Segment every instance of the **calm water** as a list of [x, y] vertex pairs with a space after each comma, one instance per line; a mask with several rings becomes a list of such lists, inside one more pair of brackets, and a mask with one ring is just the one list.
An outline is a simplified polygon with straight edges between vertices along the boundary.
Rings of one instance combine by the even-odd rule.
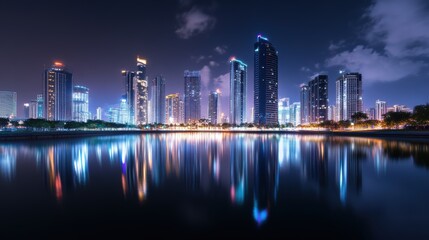
[[0, 143], [0, 232], [2, 236], [36, 238], [40, 237], [79, 238], [110, 236], [141, 236], [138, 238], [177, 236], [204, 238], [216, 236], [227, 238], [232, 236], [243, 237], [319, 238], [324, 237], [347, 239], [429, 239], [429, 143], [359, 138], [267, 134], [170, 133], [166, 134], [114, 136], [65, 140]]

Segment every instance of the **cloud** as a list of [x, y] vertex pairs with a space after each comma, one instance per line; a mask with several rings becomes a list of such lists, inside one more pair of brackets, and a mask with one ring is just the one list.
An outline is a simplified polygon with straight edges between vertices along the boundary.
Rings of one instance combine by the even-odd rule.
[[219, 66], [219, 63], [218, 63], [214, 61], [210, 61], [209, 64], [211, 67], [215, 67]]
[[371, 23], [365, 38], [370, 42], [380, 42], [385, 45], [384, 49], [388, 55], [398, 57], [409, 57], [422, 56], [429, 57], [429, 33], [428, 29], [429, 23], [429, 5], [427, 1], [419, 0], [377, 0], [367, 11], [366, 16], [370, 19]]
[[312, 70], [310, 68], [303, 66], [299, 69], [302, 71], [305, 72], [309, 72]]
[[331, 42], [328, 48], [331, 51], [336, 51], [342, 48], [344, 48], [345, 44], [345, 40], [340, 40], [339, 42], [335, 43]]
[[327, 60], [327, 66], [345, 66], [348, 70], [360, 72], [362, 73], [365, 82], [384, 82], [395, 81], [417, 73], [424, 65], [424, 63], [405, 59], [400, 59], [382, 55], [373, 49], [358, 45], [351, 51], [344, 51]]
[[230, 73], [226, 73], [220, 75], [213, 80], [213, 85], [214, 89], [220, 89], [221, 92], [223, 97], [229, 97], [230, 93]]
[[317, 63], [313, 66], [317, 69], [320, 69], [320, 63]]
[[200, 71], [201, 81], [202, 85], [201, 83], [202, 88], [201, 90], [202, 92], [206, 92], [210, 90], [211, 89], [209, 85], [210, 85], [211, 74], [211, 70], [209, 66], [205, 65]]
[[216, 18], [208, 14], [203, 12], [200, 8], [196, 7], [192, 7], [189, 11], [183, 13], [178, 16], [179, 28], [175, 31], [178, 36], [183, 39], [188, 39], [194, 36], [209, 30], [213, 28], [216, 22]]
[[225, 45], [221, 46], [219, 46], [215, 47], [214, 51], [220, 55], [224, 55], [226, 52], [228, 47]]
[[[362, 73], [365, 82], [383, 82], [396, 81], [417, 74], [424, 68], [428, 66], [426, 63], [429, 57], [429, 31], [427, 30], [429, 25], [429, 4], [420, 0], [374, 0], [373, 4], [367, 9], [363, 17], [369, 20], [369, 24], [363, 33], [365, 44], [356, 46], [351, 50], [347, 50], [340, 52], [326, 60], [326, 66], [341, 66], [346, 68], [351, 71], [358, 71]], [[338, 50], [337, 44], [331, 44], [329, 48]]]

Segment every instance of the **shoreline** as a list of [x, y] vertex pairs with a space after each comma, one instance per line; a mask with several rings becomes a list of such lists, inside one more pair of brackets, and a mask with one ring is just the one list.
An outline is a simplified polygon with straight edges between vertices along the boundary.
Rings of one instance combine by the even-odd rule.
[[27, 140], [52, 139], [87, 137], [102, 136], [109, 136], [131, 134], [142, 134], [165, 133], [233, 133], [256, 134], [279, 134], [302, 135], [318, 135], [333, 136], [356, 137], [386, 138], [403, 139], [417, 139], [429, 141], [429, 131], [396, 130], [375, 130], [353, 131], [336, 131], [314, 130], [246, 130], [166, 130], [142, 130], [135, 129], [131, 130], [90, 130], [68, 131], [46, 131], [34, 132], [30, 131], [0, 132], [0, 141]]

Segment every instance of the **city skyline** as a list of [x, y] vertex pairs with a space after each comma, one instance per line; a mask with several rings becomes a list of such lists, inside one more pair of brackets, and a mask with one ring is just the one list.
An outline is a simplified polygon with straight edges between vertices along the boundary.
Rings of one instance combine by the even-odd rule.
[[[304, 1], [285, 4], [270, 2], [274, 10], [269, 13], [260, 12], [256, 3], [213, 1], [182, 1], [168, 5], [152, 1], [144, 3], [153, 9], [142, 17], [151, 19], [154, 13], [163, 10], [166, 20], [150, 26], [145, 23], [150, 21], [137, 21], [141, 16], [130, 14], [123, 18], [111, 18], [111, 14], [120, 14], [115, 10], [118, 5], [128, 6], [127, 2], [106, 4], [101, 10], [96, 3], [76, 4], [59, 2], [54, 6], [46, 2], [31, 3], [23, 7], [8, 2], [1, 10], [3, 38], [0, 45], [3, 54], [0, 58], [2, 90], [18, 92], [18, 116], [23, 116], [23, 104], [29, 102], [43, 90], [41, 86], [43, 70], [55, 60], [60, 60], [72, 70], [75, 84], [87, 86], [91, 90], [90, 109], [94, 116], [97, 106], [105, 109], [120, 101], [122, 84], [120, 70], [134, 65], [135, 55], [144, 56], [148, 61], [148, 79], [161, 74], [167, 79], [166, 93], [182, 93], [181, 80], [184, 69], [201, 70], [202, 96], [208, 96], [209, 91], [220, 88], [224, 96], [223, 108], [229, 106], [225, 86], [229, 85], [228, 61], [230, 56], [238, 56], [245, 62], [249, 63], [249, 73], [253, 73], [252, 46], [256, 34], [262, 34], [270, 39], [279, 52], [279, 98], [288, 97], [293, 101], [299, 101], [299, 84], [310, 81], [312, 74], [324, 72], [332, 79], [337, 79], [339, 69], [363, 73], [363, 101], [365, 109], [373, 106], [376, 99], [382, 99], [391, 104], [403, 104], [411, 108], [429, 101], [429, 95], [424, 91], [428, 86], [428, 66], [422, 63], [428, 56], [428, 33], [421, 26], [428, 22], [426, 3], [422, 1], [390, 1], [376, 0], [356, 2], [350, 1], [332, 1], [331, 5]], [[61, 6], [66, 10], [57, 14], [54, 23], [44, 13]], [[327, 16], [316, 21], [303, 17], [316, 11], [326, 12]], [[119, 38], [118, 32], [133, 30], [139, 24], [143, 24], [142, 31]], [[208, 106], [207, 97], [202, 97], [201, 103], [203, 118]], [[248, 74], [248, 93], [252, 90], [254, 74]], [[235, 10], [242, 7], [245, 13], [240, 19], [235, 18]], [[394, 25], [386, 20], [394, 14], [400, 14]], [[253, 96], [249, 95], [247, 101], [248, 113], [253, 106]], [[31, 28], [26, 24], [34, 14], [44, 16], [36, 19], [31, 18], [32, 24]], [[334, 91], [329, 91], [330, 104], [334, 102]], [[257, 22], [251, 18], [256, 12], [260, 15]], [[329, 81], [329, 89], [335, 89], [335, 83]], [[415, 25], [415, 30], [406, 27], [407, 23]], [[72, 12], [80, 12], [78, 19]], [[236, 24], [230, 25], [230, 19], [234, 19]], [[44, 28], [49, 22], [52, 28]], [[316, 40], [311, 35], [319, 36]]]

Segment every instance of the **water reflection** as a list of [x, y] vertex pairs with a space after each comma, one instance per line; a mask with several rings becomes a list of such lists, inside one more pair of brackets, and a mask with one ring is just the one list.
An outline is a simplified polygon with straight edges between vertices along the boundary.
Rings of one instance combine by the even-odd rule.
[[377, 174], [384, 175], [388, 170], [391, 162], [412, 160], [416, 166], [429, 169], [429, 145], [425, 143], [415, 143], [375, 139], [314, 136], [258, 134], [191, 133], [187, 134], [158, 134], [89, 138], [81, 140], [48, 141], [10, 144], [0, 144], [0, 180], [9, 183], [17, 180], [15, 176], [19, 168], [28, 166], [17, 164], [17, 159], [21, 154], [36, 163], [37, 171], [43, 172], [46, 184], [55, 198], [60, 202], [77, 188], [83, 188], [89, 184], [92, 178], [91, 171], [106, 166], [118, 174], [106, 176], [120, 183], [122, 195], [127, 199], [135, 199], [142, 203], [150, 196], [152, 190], [161, 187], [170, 179], [175, 180], [178, 187], [183, 186], [187, 191], [205, 194], [216, 188], [230, 200], [232, 205], [243, 206], [251, 206], [251, 213], [256, 225], [263, 225], [275, 211], [281, 183], [280, 176], [282, 172], [298, 174], [304, 183], [314, 184], [318, 190], [333, 195], [343, 205], [347, 205], [349, 199], [358, 196], [364, 187], [362, 164], [368, 162]]

